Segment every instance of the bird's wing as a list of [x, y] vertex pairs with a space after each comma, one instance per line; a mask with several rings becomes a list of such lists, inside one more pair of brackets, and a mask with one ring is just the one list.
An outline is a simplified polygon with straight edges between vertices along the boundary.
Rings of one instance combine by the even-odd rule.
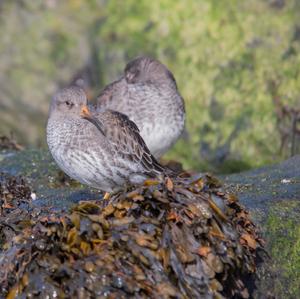
[[105, 110], [107, 111], [94, 113], [95, 119], [102, 119], [101, 123], [102, 125], [101, 129], [108, 140], [118, 154], [123, 155], [125, 158], [142, 164], [146, 171], [151, 172], [160, 173], [164, 171], [164, 169], [157, 161], [153, 156], [142, 138], [139, 133], [139, 130], [135, 123], [130, 120], [126, 115], [115, 111], [109, 110]]
[[126, 87], [126, 83], [124, 78], [123, 77], [118, 80], [111, 83], [104, 88], [100, 93], [97, 98], [97, 107], [100, 108], [108, 108], [113, 107], [114, 103], [114, 99], [118, 94], [120, 98], [122, 94], [122, 92], [125, 92]]
[[134, 103], [140, 107], [141, 109], [141, 105], [145, 106], [151, 104], [154, 96], [160, 97], [160, 92], [159, 88], [155, 85], [150, 83], [145, 83], [141, 82], [134, 84], [127, 84], [127, 83], [123, 76], [122, 78], [106, 86], [101, 92], [97, 98], [97, 109], [109, 109], [118, 111], [123, 113], [127, 115], [131, 118], [134, 118], [132, 114], [137, 109], [129, 103]]

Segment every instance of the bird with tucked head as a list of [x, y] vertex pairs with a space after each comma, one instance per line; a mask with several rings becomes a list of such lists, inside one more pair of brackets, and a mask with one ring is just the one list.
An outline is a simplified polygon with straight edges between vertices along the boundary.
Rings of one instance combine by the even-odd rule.
[[158, 61], [149, 57], [138, 57], [127, 64], [124, 71], [125, 77], [128, 84], [133, 84], [141, 82], [156, 83], [162, 82], [163, 83], [167, 83], [173, 85], [177, 88], [177, 84], [173, 75], [167, 68], [167, 67]]
[[177, 140], [180, 136], [184, 128], [185, 122], [185, 113], [184, 102], [178, 90], [176, 82], [173, 75], [164, 64], [150, 57], [143, 56], [134, 59], [126, 65], [123, 76], [118, 80], [105, 87], [98, 97], [97, 102], [98, 109], [110, 109], [118, 111], [127, 115], [138, 127], [142, 136], [150, 150], [156, 158], [161, 157]]

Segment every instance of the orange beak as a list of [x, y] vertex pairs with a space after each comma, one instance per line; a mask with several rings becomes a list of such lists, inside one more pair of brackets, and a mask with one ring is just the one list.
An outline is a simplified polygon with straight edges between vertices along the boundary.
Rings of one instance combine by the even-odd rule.
[[97, 128], [105, 137], [105, 133], [103, 125], [101, 121], [102, 120], [100, 120], [93, 116], [87, 106], [88, 105], [83, 105], [80, 112], [80, 115], [82, 118], [87, 120], [97, 127]]
[[84, 105], [81, 109], [80, 115], [83, 117], [87, 117], [91, 118], [92, 116], [87, 106], [88, 105]]

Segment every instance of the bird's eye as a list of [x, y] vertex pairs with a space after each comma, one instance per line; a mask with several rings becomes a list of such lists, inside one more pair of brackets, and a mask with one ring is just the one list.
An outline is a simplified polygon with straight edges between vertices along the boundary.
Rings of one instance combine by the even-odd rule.
[[66, 101], [65, 104], [69, 107], [73, 106], [71, 105], [73, 104], [69, 101]]

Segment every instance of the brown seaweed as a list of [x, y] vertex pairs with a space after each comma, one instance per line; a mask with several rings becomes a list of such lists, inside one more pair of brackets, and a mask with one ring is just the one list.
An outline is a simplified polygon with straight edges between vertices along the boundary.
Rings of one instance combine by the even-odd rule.
[[[211, 176], [200, 176], [194, 177], [186, 173], [175, 179], [166, 178], [165, 182], [147, 181], [144, 186], [132, 187], [126, 191], [113, 195], [109, 201], [87, 201], [79, 203], [67, 214], [51, 213], [34, 213], [28, 210], [23, 222], [16, 224], [13, 219], [7, 218], [6, 224], [0, 223], [0, 227], [7, 225], [12, 226], [12, 237], [4, 239], [2, 258], [0, 258], [0, 295], [10, 298], [20, 297], [59, 298], [231, 298], [249, 298], [249, 293], [243, 281], [243, 276], [255, 273], [257, 255], [263, 244], [258, 232], [248, 213], [239, 203], [236, 197], [223, 191], [220, 183]], [[10, 212], [19, 209], [13, 205]]]

